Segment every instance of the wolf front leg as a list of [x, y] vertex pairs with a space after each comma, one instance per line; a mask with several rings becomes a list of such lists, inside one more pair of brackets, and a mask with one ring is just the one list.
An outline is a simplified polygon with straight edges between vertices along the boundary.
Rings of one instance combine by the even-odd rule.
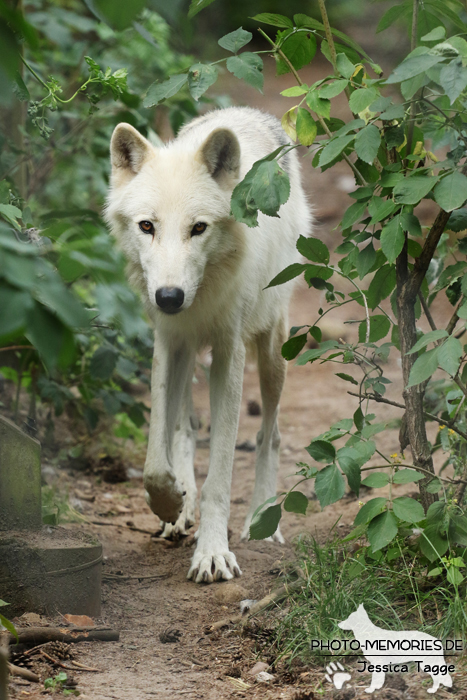
[[234, 554], [229, 551], [227, 529], [230, 507], [230, 498], [233, 462], [240, 410], [245, 359], [245, 348], [242, 340], [238, 339], [218, 347], [213, 346], [213, 361], [210, 374], [211, 444], [209, 472], [202, 490], [200, 509], [200, 523], [196, 548], [187, 577], [197, 582], [210, 582], [223, 579], [227, 580], [242, 575]]
[[152, 511], [164, 522], [175, 523], [179, 517], [184, 505], [185, 488], [182, 482], [178, 479], [173, 467], [173, 444], [175, 428], [180, 415], [182, 403], [188, 379], [192, 377], [194, 364], [194, 354], [187, 346], [183, 345], [173, 348], [156, 334], [155, 339], [152, 373], [151, 398], [151, 412], [148, 448], [144, 472], [144, 484], [146, 491], [146, 500]]

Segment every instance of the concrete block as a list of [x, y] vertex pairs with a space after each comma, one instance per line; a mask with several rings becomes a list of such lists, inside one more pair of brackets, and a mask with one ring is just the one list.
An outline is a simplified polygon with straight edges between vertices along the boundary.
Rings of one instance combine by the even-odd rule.
[[41, 528], [41, 482], [40, 443], [35, 439], [27, 435], [17, 426], [5, 417], [0, 416], [0, 530], [36, 530]]

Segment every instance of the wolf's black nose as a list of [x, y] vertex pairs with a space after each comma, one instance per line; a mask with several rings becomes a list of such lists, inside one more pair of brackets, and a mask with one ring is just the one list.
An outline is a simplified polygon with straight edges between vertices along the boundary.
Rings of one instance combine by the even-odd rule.
[[180, 311], [184, 301], [184, 293], [182, 289], [174, 287], [161, 287], [156, 292], [156, 302], [160, 309], [166, 313], [173, 314]]

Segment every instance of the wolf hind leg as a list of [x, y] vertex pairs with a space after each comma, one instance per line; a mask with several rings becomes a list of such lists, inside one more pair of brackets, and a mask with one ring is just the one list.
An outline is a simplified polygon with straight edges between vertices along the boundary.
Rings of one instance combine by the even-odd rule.
[[[252, 517], [257, 508], [270, 498], [276, 494], [277, 476], [279, 465], [279, 458], [280, 436], [278, 425], [279, 402], [286, 375], [286, 362], [281, 354], [281, 346], [286, 341], [285, 320], [282, 316], [273, 328], [259, 336], [257, 340], [258, 366], [262, 403], [262, 412], [263, 416], [261, 428], [257, 435], [255, 479], [255, 485], [251, 504], [241, 536], [243, 540], [248, 539], [250, 526]], [[270, 539], [281, 543], [285, 543], [279, 527]]]
[[188, 534], [188, 530], [195, 524], [195, 512], [197, 496], [197, 490], [194, 473], [194, 459], [198, 426], [198, 420], [194, 411], [192, 396], [192, 388], [193, 372], [187, 374], [186, 384], [180, 408], [179, 419], [175, 428], [173, 447], [173, 468], [178, 481], [182, 484], [185, 492], [184, 505], [176, 523], [161, 523], [162, 530], [161, 537], [168, 539], [177, 539]]

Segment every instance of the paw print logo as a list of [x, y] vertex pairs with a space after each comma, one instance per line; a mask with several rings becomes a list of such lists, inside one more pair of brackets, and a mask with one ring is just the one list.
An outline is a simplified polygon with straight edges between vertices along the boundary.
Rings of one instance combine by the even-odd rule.
[[345, 669], [338, 661], [337, 663], [331, 662], [326, 668], [326, 673], [325, 677], [328, 682], [333, 683], [336, 689], [340, 690], [347, 681], [351, 680], [351, 675], [345, 671]]

